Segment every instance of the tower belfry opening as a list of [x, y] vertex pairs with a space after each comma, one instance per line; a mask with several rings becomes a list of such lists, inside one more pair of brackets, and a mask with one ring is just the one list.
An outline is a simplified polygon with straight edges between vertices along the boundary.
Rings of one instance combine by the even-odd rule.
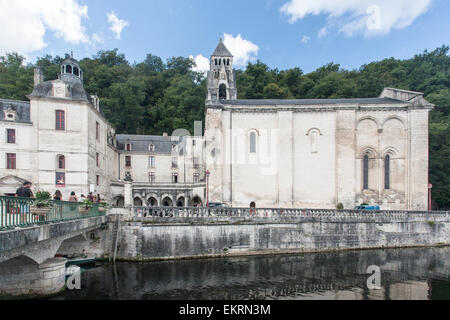
[[237, 100], [237, 95], [235, 73], [233, 70], [233, 56], [220, 38], [219, 43], [211, 56], [210, 63], [210, 70], [207, 75], [207, 103], [212, 104], [221, 100]]

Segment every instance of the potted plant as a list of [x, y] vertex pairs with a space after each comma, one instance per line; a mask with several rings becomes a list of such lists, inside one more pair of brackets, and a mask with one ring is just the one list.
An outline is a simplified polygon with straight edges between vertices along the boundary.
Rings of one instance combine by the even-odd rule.
[[30, 212], [33, 214], [41, 216], [45, 216], [50, 212], [52, 205], [51, 199], [51, 195], [49, 192], [43, 191], [38, 191], [37, 193], [36, 191], [35, 200], [34, 198], [32, 204], [30, 207]]
[[108, 205], [106, 201], [101, 201], [99, 204], [99, 206], [98, 211], [101, 212], [105, 212]]
[[92, 207], [93, 203], [88, 199], [86, 199], [82, 201], [79, 207], [79, 211], [81, 214], [85, 214], [85, 213], [89, 212]]

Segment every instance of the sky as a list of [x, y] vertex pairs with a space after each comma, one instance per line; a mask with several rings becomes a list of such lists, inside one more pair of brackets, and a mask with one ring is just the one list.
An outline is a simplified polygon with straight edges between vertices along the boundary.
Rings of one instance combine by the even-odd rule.
[[166, 60], [173, 56], [191, 56], [197, 63], [197, 70], [204, 71], [208, 66], [208, 60], [221, 38], [234, 56], [236, 68], [244, 68], [248, 62], [262, 61], [271, 68], [284, 69], [299, 67], [307, 73], [330, 62], [336, 63], [347, 69], [357, 69], [364, 64], [392, 57], [406, 59], [427, 50], [450, 44], [450, 1], [446, 0], [230, 0], [226, 1], [206, 0], [48, 0], [0, 0], [0, 19], [2, 26], [0, 33], [0, 55], [10, 52], [17, 52], [26, 57], [28, 62], [35, 62], [36, 58], [46, 54], [63, 56], [73, 50], [75, 59], [94, 56], [99, 50], [119, 49], [131, 63], [140, 62], [150, 53]]

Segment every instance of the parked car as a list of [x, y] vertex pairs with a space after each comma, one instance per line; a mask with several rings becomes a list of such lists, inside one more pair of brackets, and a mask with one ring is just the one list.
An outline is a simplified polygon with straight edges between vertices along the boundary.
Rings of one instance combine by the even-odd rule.
[[353, 209], [356, 210], [368, 210], [379, 211], [380, 209], [379, 205], [372, 205], [374, 206], [368, 205], [359, 205], [361, 206], [357, 206]]
[[218, 202], [209, 202], [208, 207], [223, 207], [228, 208], [229, 206], [227, 204]]

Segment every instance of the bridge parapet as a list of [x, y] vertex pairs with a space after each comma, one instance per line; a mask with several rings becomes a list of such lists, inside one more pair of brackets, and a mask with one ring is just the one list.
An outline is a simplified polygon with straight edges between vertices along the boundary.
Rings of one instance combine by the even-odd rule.
[[39, 203], [34, 199], [30, 198], [8, 197], [0, 196], [0, 232], [16, 228], [20, 228], [51, 223], [67, 221], [87, 218], [105, 215], [106, 209], [98, 204], [90, 204], [73, 202], [55, 201], [48, 201], [45, 206]]

